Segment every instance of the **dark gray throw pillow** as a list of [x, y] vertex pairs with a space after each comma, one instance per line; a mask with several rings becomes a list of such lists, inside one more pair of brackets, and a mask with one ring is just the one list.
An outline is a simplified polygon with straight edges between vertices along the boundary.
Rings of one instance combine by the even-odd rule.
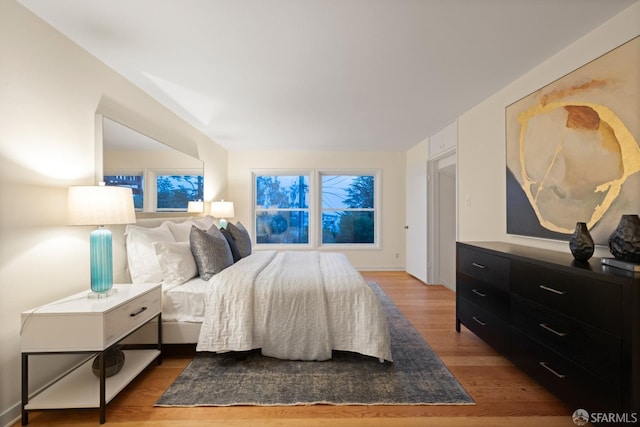
[[233, 258], [234, 263], [241, 259], [242, 257], [240, 254], [239, 250], [235, 241], [235, 240], [229, 231], [223, 228], [219, 229], [219, 231], [223, 234], [226, 239], [231, 251]]
[[193, 225], [190, 232], [190, 246], [198, 268], [199, 277], [204, 280], [208, 280], [214, 275], [233, 264], [233, 256], [227, 240], [215, 225], [205, 232]]
[[235, 225], [231, 223], [227, 223], [227, 229], [233, 237], [239, 250], [240, 254], [243, 258], [251, 254], [252, 249], [250, 236], [246, 228], [238, 221]]

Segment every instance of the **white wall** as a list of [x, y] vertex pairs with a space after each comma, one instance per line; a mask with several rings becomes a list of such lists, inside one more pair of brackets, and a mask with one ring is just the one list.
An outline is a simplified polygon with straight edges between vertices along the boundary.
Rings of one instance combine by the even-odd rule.
[[228, 199], [234, 202], [236, 216], [235, 220], [239, 220], [250, 229], [252, 224], [251, 214], [252, 210], [252, 170], [257, 169], [263, 170], [268, 169], [313, 169], [317, 170], [338, 169], [378, 169], [382, 170], [381, 206], [381, 250], [366, 249], [362, 250], [346, 250], [345, 252], [356, 268], [363, 270], [403, 270], [405, 265], [405, 153], [401, 152], [309, 152], [287, 151], [270, 152], [262, 151], [229, 151]]
[[[578, 68], [640, 34], [640, 3], [636, 3], [624, 11], [518, 79], [466, 113], [458, 119], [459, 217], [459, 240], [466, 241], [494, 240], [511, 242], [568, 252], [568, 243], [506, 235], [506, 184], [505, 141], [505, 107], [534, 91]], [[597, 247], [595, 256], [608, 256], [608, 250], [604, 247]], [[471, 204], [467, 206], [464, 199], [469, 195]]]
[[[0, 426], [16, 415], [20, 399], [20, 312], [89, 287], [89, 258], [88, 235], [90, 228], [65, 226], [67, 186], [94, 183], [95, 163], [95, 115], [100, 105], [107, 105], [118, 116], [134, 115], [158, 140], [188, 140], [196, 143], [199, 155], [205, 161], [205, 189], [210, 199], [225, 196], [227, 168], [226, 151], [100, 62], [12, 0], [0, 0], [0, 51], [3, 57], [0, 68], [0, 343]], [[34, 387], [42, 384], [49, 375], [53, 366], [32, 366], [31, 371]]]

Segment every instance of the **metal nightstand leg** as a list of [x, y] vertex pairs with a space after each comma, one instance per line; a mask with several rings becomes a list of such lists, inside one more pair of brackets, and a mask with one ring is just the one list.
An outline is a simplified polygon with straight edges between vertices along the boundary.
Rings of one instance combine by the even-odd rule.
[[22, 408], [22, 426], [26, 426], [28, 423], [28, 411], [25, 410], [25, 407], [28, 402], [28, 353], [22, 353], [22, 399], [21, 404]]
[[104, 424], [106, 421], [106, 391], [105, 393], [106, 385], [106, 378], [105, 355], [105, 351], [101, 351], [98, 356], [99, 360], [100, 380], [100, 394], [99, 398], [100, 412], [100, 424]]

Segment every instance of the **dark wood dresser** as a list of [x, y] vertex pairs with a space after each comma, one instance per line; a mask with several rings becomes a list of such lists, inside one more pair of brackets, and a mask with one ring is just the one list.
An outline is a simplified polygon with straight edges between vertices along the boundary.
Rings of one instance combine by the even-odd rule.
[[569, 252], [565, 253], [500, 242], [458, 242], [457, 247], [457, 311], [456, 330], [462, 324], [481, 338], [573, 408], [583, 408], [590, 412], [640, 412], [640, 274], [601, 265], [599, 258], [592, 258], [587, 264], [577, 264]]

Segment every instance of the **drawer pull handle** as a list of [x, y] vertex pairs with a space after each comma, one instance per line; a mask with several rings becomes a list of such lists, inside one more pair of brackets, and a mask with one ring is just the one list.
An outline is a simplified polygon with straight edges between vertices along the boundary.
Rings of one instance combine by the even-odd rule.
[[473, 319], [473, 320], [482, 326], [486, 326], [487, 324], [488, 323], [484, 322], [476, 317], [475, 316], [471, 318]]
[[556, 335], [556, 336], [563, 337], [567, 336], [567, 334], [566, 333], [557, 331], [551, 327], [544, 323], [540, 323], [539, 326], [544, 329]]
[[130, 314], [130, 317], [135, 317], [140, 314], [147, 310], [148, 307], [144, 306], [146, 307], [141, 307], [138, 311]]
[[472, 292], [477, 295], [481, 297], [485, 297], [488, 295], [486, 294], [485, 294], [475, 289], [472, 289]]
[[555, 289], [541, 284], [540, 286], [539, 284], [539, 288], [553, 293], [559, 295], [565, 295], [566, 293], [566, 292]]
[[546, 362], [539, 362], [540, 365], [547, 370], [553, 374], [557, 377], [561, 379], [567, 378], [566, 377], [566, 375], [561, 374], [556, 371], [550, 367], [548, 365]]
[[481, 264], [473, 262], [472, 265], [472, 266], [482, 269], [486, 269], [487, 267]]

